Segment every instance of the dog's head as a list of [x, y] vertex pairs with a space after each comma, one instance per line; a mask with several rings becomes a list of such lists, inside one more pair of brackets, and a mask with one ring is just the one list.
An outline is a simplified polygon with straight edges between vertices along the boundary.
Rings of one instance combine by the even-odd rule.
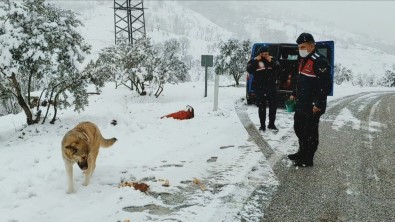
[[82, 170], [86, 170], [88, 168], [88, 164], [87, 160], [89, 152], [89, 144], [84, 140], [76, 140], [78, 141], [74, 141], [65, 146], [65, 151], [67, 156], [76, 161], [79, 166]]

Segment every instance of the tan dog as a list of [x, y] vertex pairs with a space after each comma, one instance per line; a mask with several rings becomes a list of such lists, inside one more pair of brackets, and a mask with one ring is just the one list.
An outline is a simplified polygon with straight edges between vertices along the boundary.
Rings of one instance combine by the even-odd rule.
[[98, 127], [94, 124], [90, 122], [81, 122], [74, 128], [68, 132], [67, 132], [62, 141], [62, 153], [63, 159], [65, 163], [65, 169], [67, 174], [68, 182], [68, 188], [67, 193], [71, 193], [75, 192], [73, 178], [73, 164], [77, 163], [81, 170], [85, 171], [85, 179], [83, 183], [84, 187], [85, 186], [89, 185], [91, 177], [95, 169], [96, 163], [96, 159], [98, 155], [100, 147], [106, 148], [112, 146], [116, 142], [117, 138], [106, 139], [102, 136]]

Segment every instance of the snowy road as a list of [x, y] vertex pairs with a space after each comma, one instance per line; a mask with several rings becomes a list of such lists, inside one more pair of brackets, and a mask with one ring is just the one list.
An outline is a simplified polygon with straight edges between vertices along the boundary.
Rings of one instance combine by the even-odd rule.
[[314, 168], [297, 168], [286, 166], [285, 161], [279, 161], [273, 168], [280, 182], [277, 192], [273, 196], [271, 203], [265, 211], [265, 217], [262, 221], [301, 221], [305, 222], [328, 221], [395, 221], [395, 140], [395, 103], [395, 93], [365, 93], [347, 97], [331, 103], [327, 112], [320, 121], [320, 144], [316, 155]]

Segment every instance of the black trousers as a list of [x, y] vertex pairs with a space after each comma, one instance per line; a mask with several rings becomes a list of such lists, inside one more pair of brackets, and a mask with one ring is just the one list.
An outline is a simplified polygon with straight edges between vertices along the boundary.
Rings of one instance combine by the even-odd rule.
[[298, 138], [299, 142], [299, 156], [302, 161], [313, 161], [314, 155], [318, 147], [319, 141], [319, 121], [321, 114], [315, 114], [311, 112], [307, 113], [299, 112], [295, 112], [294, 119], [294, 129], [295, 133]]
[[269, 110], [269, 125], [272, 124], [274, 125], [276, 117], [276, 112], [277, 108], [276, 101], [276, 90], [274, 89], [272, 90], [257, 90], [256, 99], [256, 104], [258, 107], [258, 113], [260, 121], [261, 126], [265, 126], [266, 118], [266, 108], [268, 104]]

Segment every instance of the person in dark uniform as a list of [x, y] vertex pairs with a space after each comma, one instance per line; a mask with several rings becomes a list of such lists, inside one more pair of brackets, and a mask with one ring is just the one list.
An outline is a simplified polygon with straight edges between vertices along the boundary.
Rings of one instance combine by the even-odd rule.
[[300, 58], [299, 63], [297, 82], [294, 90], [290, 98], [292, 100], [296, 99], [296, 104], [294, 118], [294, 130], [299, 142], [299, 149], [297, 153], [288, 155], [288, 159], [295, 161], [294, 166], [306, 167], [313, 166], [314, 155], [318, 147], [319, 141], [319, 122], [321, 115], [325, 113], [327, 102], [327, 95], [331, 92], [332, 80], [330, 74], [330, 66], [328, 60], [316, 50], [315, 41], [312, 35], [308, 33], [302, 33], [297, 39], [296, 41], [298, 45]]
[[260, 126], [259, 130], [264, 131], [266, 130], [266, 103], [268, 103], [269, 109], [269, 121], [268, 128], [272, 130], [278, 130], [275, 125], [276, 113], [277, 108], [276, 105], [276, 87], [277, 73], [280, 68], [279, 62], [275, 61], [273, 57], [269, 55], [269, 49], [267, 46], [263, 46], [258, 49], [258, 54], [255, 58], [250, 60], [247, 65], [247, 70], [249, 73], [253, 73], [253, 87], [256, 93], [256, 103], [258, 107], [258, 111], [260, 122]]

